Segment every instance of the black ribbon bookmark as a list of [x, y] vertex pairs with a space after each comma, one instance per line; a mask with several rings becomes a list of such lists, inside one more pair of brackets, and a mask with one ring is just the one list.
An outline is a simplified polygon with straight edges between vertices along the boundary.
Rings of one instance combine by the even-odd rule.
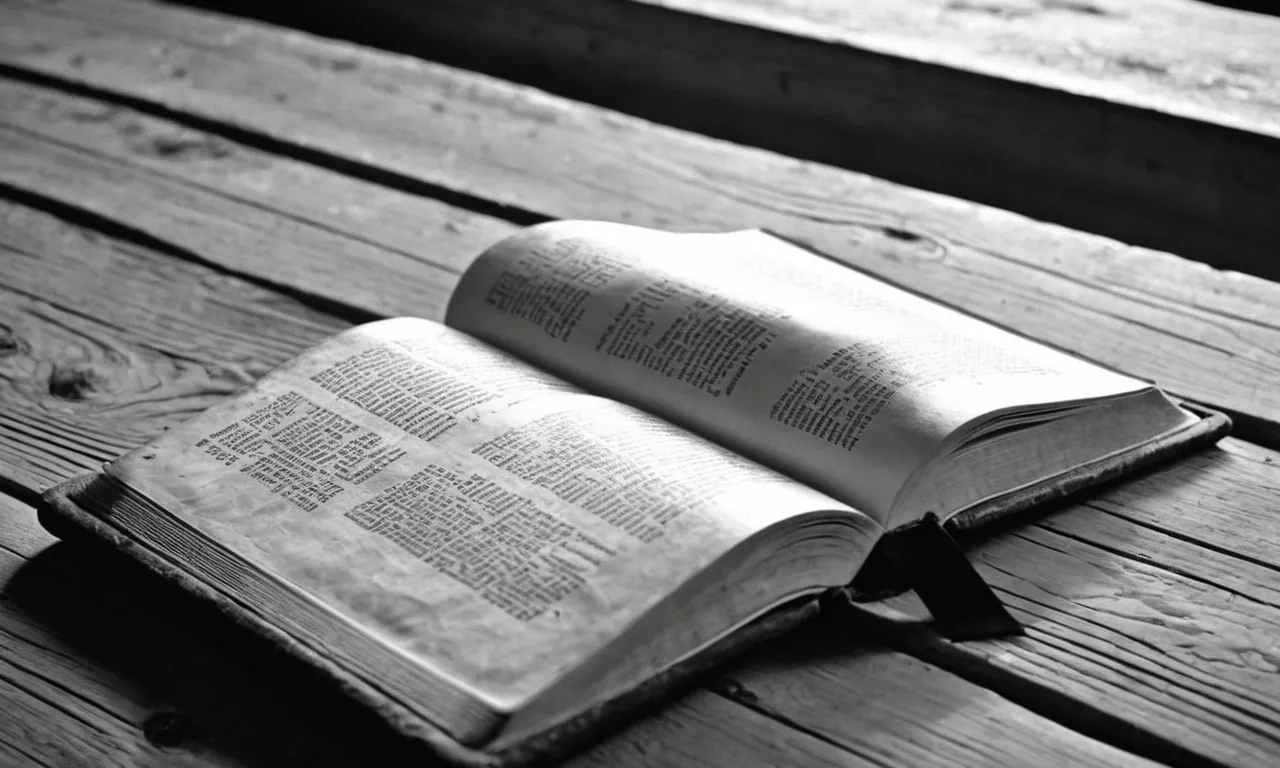
[[932, 615], [936, 630], [948, 639], [958, 641], [986, 639], [1023, 634], [1023, 629], [1002, 604], [990, 587], [974, 569], [966, 556], [953, 539], [944, 529], [935, 513], [928, 513], [924, 518], [888, 533], [881, 542], [885, 554], [899, 574], [915, 591]]

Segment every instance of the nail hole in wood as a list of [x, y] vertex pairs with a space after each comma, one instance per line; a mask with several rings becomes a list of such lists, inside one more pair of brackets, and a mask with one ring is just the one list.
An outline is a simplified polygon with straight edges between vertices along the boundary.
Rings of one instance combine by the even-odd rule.
[[175, 747], [197, 738], [197, 730], [188, 718], [176, 712], [161, 712], [153, 715], [146, 720], [143, 726], [144, 737], [150, 742], [161, 747]]

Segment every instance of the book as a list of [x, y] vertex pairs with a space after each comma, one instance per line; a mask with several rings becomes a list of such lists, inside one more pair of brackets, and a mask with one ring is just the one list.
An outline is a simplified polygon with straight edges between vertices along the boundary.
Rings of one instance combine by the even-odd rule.
[[892, 559], [908, 570], [935, 557], [902, 533], [930, 521], [964, 529], [1204, 444], [1226, 432], [1226, 417], [1193, 411], [1153, 385], [1037, 343], [843, 266], [765, 231], [683, 235], [603, 222], [560, 221], [528, 228], [489, 248], [461, 275], [443, 323], [404, 317], [360, 325], [310, 348], [232, 397], [47, 497], [40, 518], [56, 534], [86, 538], [125, 554], [218, 607], [378, 711], [386, 721], [456, 763], [513, 763], [557, 753], [588, 740], [636, 706], [725, 657], [812, 614], [816, 598], [845, 593], [880, 545], [897, 540]]

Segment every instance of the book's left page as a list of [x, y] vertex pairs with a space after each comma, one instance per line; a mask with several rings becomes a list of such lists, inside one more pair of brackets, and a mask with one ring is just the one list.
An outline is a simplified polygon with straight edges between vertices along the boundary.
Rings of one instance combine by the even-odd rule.
[[[865, 551], [875, 539], [876, 526], [844, 505], [629, 406], [593, 396], [459, 332], [428, 321], [405, 318], [369, 324], [339, 335], [282, 367], [233, 398], [108, 466], [108, 475], [201, 536], [320, 607], [325, 616], [369, 634], [413, 668], [422, 668], [491, 711], [512, 714], [546, 692], [553, 682], [601, 652], [650, 610], [751, 536], [818, 510], [842, 515]], [[677, 657], [715, 639], [705, 635], [752, 618], [775, 603], [763, 574], [758, 604], [745, 603], [680, 640], [655, 638], [625, 659]], [[433, 709], [435, 699], [425, 694], [413, 707], [461, 740], [480, 741], [495, 734]], [[851, 578], [858, 559], [841, 551], [819, 580], [835, 586]], [[597, 699], [627, 685], [625, 660], [598, 674]], [[405, 685], [401, 695], [411, 700], [428, 689]], [[566, 711], [592, 702], [565, 702], [563, 692], [555, 698]], [[729, 602], [712, 600], [712, 612], [727, 613]], [[288, 631], [306, 634], [303, 621]]]

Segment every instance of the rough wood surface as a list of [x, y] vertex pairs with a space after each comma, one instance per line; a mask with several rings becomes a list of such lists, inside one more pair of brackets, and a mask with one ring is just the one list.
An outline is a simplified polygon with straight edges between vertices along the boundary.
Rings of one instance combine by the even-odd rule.
[[[1172, 744], [1218, 760], [1228, 752], [1254, 758], [1280, 751], [1271, 713], [1280, 698], [1275, 676], [1236, 661], [1273, 658], [1279, 600], [1272, 585], [1280, 566], [1280, 550], [1271, 503], [1280, 485], [1276, 452], [1231, 440], [1232, 450], [1213, 450], [1116, 489], [1026, 530], [996, 538], [977, 549], [988, 577], [1031, 627], [1031, 636], [992, 654], [1022, 660], [1008, 671], [1053, 691], [1072, 693], [1086, 680], [1102, 689], [1101, 710], [1163, 745]], [[7, 464], [3, 474], [29, 494], [143, 440], [345, 324], [276, 294], [200, 265], [93, 234], [23, 206], [4, 204], [5, 267], [22, 302], [5, 302], [13, 354], [4, 361], [9, 390], [0, 406], [0, 423], [18, 425], [0, 444]], [[860, 676], [857, 655], [826, 657], [812, 668], [795, 669], [791, 678], [749, 667], [721, 689], [791, 722], [837, 730], [828, 712], [848, 710], [855, 703], [829, 691], [824, 677]], [[1129, 620], [1098, 604], [1104, 600], [1140, 612], [1178, 611], [1184, 624], [1163, 635], [1149, 632], [1151, 648], [1069, 654], [1074, 645], [1103, 649], [1130, 630]], [[902, 738], [928, 723], [930, 706], [886, 700], [856, 705], [881, 720], [898, 707], [917, 712], [915, 726], [903, 725]], [[1256, 702], [1255, 710], [1231, 715], [1221, 696], [1206, 696], [1201, 687], [1214, 679]], [[1113, 669], [1145, 658], [1174, 672], [1120, 675]], [[990, 704], [977, 697], [978, 712], [957, 729], [994, 729], [981, 713]], [[1000, 753], [1023, 742], [1006, 734], [983, 739]], [[891, 732], [873, 734], [891, 744], [867, 749], [903, 749]], [[1200, 656], [1204, 672], [1187, 674], [1188, 659]], [[1057, 596], [1048, 608], [1039, 608], [1046, 592]]]
[[156, 434], [167, 424], [204, 408], [346, 324], [273, 293], [200, 266], [76, 228], [22, 206], [0, 202], [0, 298], [0, 467], [4, 478], [30, 495], [71, 474], [84, 471]]
[[[960, 201], [900, 187], [870, 177], [715, 141], [457, 70], [253, 23], [159, 5], [71, 1], [48, 7], [17, 4], [4, 9], [15, 25], [0, 25], [0, 64], [86, 87], [193, 121], [391, 185], [438, 190], [488, 204], [497, 215], [524, 220], [540, 216], [611, 219], [678, 229], [716, 229], [764, 226], [809, 243], [836, 258], [1042, 340], [1158, 382], [1177, 393], [1226, 410], [1236, 418], [1239, 435], [1280, 446], [1280, 390], [1269, 385], [1280, 371], [1280, 329], [1274, 318], [1280, 292], [1277, 284]], [[62, 176], [27, 170], [19, 158], [7, 182], [82, 205], [112, 205], [112, 212], [158, 228], [158, 213], [95, 201]], [[39, 150], [40, 134], [56, 132], [61, 141], [88, 147], [98, 138], [73, 138], [94, 125], [84, 121], [33, 122], [20, 110], [0, 118], [25, 131], [23, 150], [58, 157], [57, 149]], [[446, 225], [414, 252], [447, 263], [452, 241]], [[361, 296], [370, 275], [356, 275], [331, 290]], [[108, 142], [105, 154], [135, 162], [126, 142]], [[147, 167], [175, 166], [178, 161], [151, 153]], [[163, 238], [190, 238], [170, 226]]]
[[[352, 727], [339, 703], [291, 691], [249, 650], [214, 642], [196, 620], [183, 618], [166, 596], [71, 546], [50, 544], [26, 505], [0, 495], [0, 612], [8, 611], [0, 625], [0, 699], [11, 719], [0, 719], [0, 748], [27, 748], [26, 759], [45, 764], [338, 765], [371, 761], [387, 749], [387, 735], [371, 726]], [[23, 434], [0, 433], [1, 473], [29, 494], [152, 436], [345, 323], [225, 273], [91, 233], [38, 211], [0, 201], [0, 233], [19, 249], [0, 250], [5, 273], [17, 275], [14, 292], [23, 302], [1, 302], [14, 351], [2, 373], [9, 387], [0, 403], [0, 422], [25, 415]], [[798, 764], [876, 765], [899, 754], [924, 764], [955, 764], [980, 758], [984, 764], [1018, 766], [1047, 753], [1060, 764], [1146, 764], [1131, 755], [1084, 737], [947, 672], [859, 640], [828, 644], [811, 669], [798, 661], [823, 646], [820, 635], [805, 631], [758, 654], [708, 691], [695, 693], [579, 758], [583, 765], [629, 764], [735, 766]], [[179, 712], [197, 735], [188, 749], [159, 751], [141, 738], [147, 718], [166, 711]], [[50, 372], [68, 367], [77, 372], [57, 400], [43, 394]], [[31, 730], [51, 721], [72, 732], [70, 742]], [[15, 467], [13, 457], [43, 454], [47, 460]], [[46, 719], [42, 706], [69, 714]], [[72, 448], [49, 441], [60, 434]], [[97, 740], [80, 750], [77, 739]]]
[[[1139, 526], [1100, 518], [1070, 510], [1060, 514], [1061, 524], [1022, 529], [979, 547], [974, 555], [984, 576], [1028, 630], [1025, 640], [966, 644], [954, 648], [982, 656], [994, 667], [1094, 706], [1223, 765], [1273, 766], [1280, 752], [1280, 636], [1280, 572], [1274, 547], [1266, 564], [1251, 562]], [[1272, 501], [1248, 514], [1252, 518], [1267, 513], [1266, 528], [1276, 529]], [[1176, 488], [1187, 482], [1172, 472], [1164, 472], [1157, 482]], [[1246, 478], [1224, 469], [1214, 473], [1226, 480]]]
[[[978, 643], [948, 644], [927, 631], [905, 634], [900, 647], [987, 684], [1016, 701], [1034, 701], [1048, 710], [1071, 711], [1078, 728], [1101, 738], [1154, 738], [1186, 748], [1186, 753], [1147, 752], [1172, 764], [1272, 765], [1280, 752], [1280, 537], [1275, 501], [1280, 491], [1274, 471], [1280, 464], [1280, 453], [1229, 440], [1219, 449], [1208, 451], [1025, 525], [970, 541], [969, 551], [979, 570], [1027, 629], [1026, 638]], [[896, 601], [899, 613], [923, 618], [928, 614], [912, 596]]]
[[856, 8], [836, 0], [639, 0], [686, 11], [840, 41], [853, 46], [1106, 99], [1280, 137], [1280, 19], [1269, 15], [1236, 12], [1214, 3], [1195, 0], [861, 0]]
[[[1144, 713], [1167, 729], [1184, 728], [1184, 743], [1218, 744], [1206, 752], [1227, 765], [1274, 763], [1280, 734], [1280, 629], [1280, 530], [1276, 503], [1280, 490], [1274, 471], [1280, 464], [1280, 453], [1228, 439], [1217, 449], [1119, 487], [1068, 511], [1048, 517], [1036, 527], [976, 547], [983, 572], [1032, 627], [1032, 644], [949, 646], [948, 652], [982, 659], [993, 671], [1031, 680], [1051, 681], [1061, 692], [1090, 701], [1102, 690], [1111, 707]], [[1233, 487], [1231, 503], [1217, 490], [1190, 501], [1217, 484]], [[1034, 566], [1044, 577], [1037, 584], [1026, 578]], [[1234, 732], [1243, 735], [1239, 743], [1223, 737]]]
[[[661, 758], [674, 764], [704, 756], [739, 730], [780, 750], [795, 742], [801, 760], [885, 761], [888, 754], [936, 754], [938, 763], [1034, 761], [1038, 756], [1081, 754], [1083, 763], [1110, 763], [1124, 758], [1094, 740], [1105, 739], [1167, 762], [1266, 765], [1278, 756], [1276, 452], [1239, 441], [1098, 495], [1087, 504], [975, 544], [984, 573], [1029, 626], [1028, 637], [1016, 641], [953, 647], [928, 639], [903, 640], [911, 650], [991, 686], [997, 695], [901, 656], [881, 657], [837, 641], [800, 635], [685, 700], [686, 712], [640, 726], [655, 729], [618, 749], [629, 761], [646, 740], [664, 744]], [[117, 108], [110, 119], [65, 120], [55, 108], [42, 125], [0, 109], [4, 192], [148, 245], [102, 236], [20, 205], [4, 204], [0, 258], [7, 288], [0, 309], [10, 329], [0, 347], [0, 475], [28, 495], [182, 418], [346, 321], [198, 262], [217, 265], [373, 314], [379, 279], [365, 274], [413, 234], [406, 224], [422, 205], [447, 250], [452, 216], [464, 216], [480, 235], [511, 226], [217, 138], [229, 173], [221, 177], [218, 158], [131, 150], [131, 134], [145, 146], [204, 145], [211, 137]], [[413, 180], [501, 204], [560, 215], [633, 214], [636, 220], [673, 226], [737, 226], [751, 213], [833, 251], [854, 241], [872, 243], [859, 260], [919, 281], [914, 287], [976, 308], [1004, 281], [1004, 304], [990, 309], [1019, 331], [1100, 349], [1131, 369], [1149, 364], [1156, 371], [1199, 359], [1158, 349], [1215, 345], [1217, 370], [1203, 374], [1205, 386], [1259, 348], [1273, 360], [1272, 285], [844, 173], [710, 142], [475, 77], [345, 47], [357, 65], [317, 69], [311, 64], [276, 83], [306, 92], [307, 72], [323, 80], [361, 71], [367, 79], [346, 85], [396, 83], [404, 99], [332, 107], [318, 92], [301, 113], [258, 112], [236, 101], [252, 78], [200, 92], [229, 121], [283, 143], [276, 149], [316, 146], [346, 170], [393, 185]], [[261, 66], [298, 60], [290, 45], [332, 56], [335, 44], [221, 25], [197, 54], [215, 73], [258, 54]], [[446, 113], [478, 114], [434, 138], [387, 129], [388, 116], [415, 116], [412, 77], [443, 77], [424, 92], [438, 92]], [[502, 130], [542, 126], [561, 156], [540, 166], [507, 166]], [[102, 618], [76, 631], [78, 615], [100, 616], [59, 592], [72, 618], [38, 617], [56, 638], [110, 632]], [[46, 103], [102, 111], [94, 102], [6, 86], [5, 106]], [[151, 759], [137, 741], [137, 717], [150, 710], [128, 696], [119, 754]], [[349, 243], [361, 266], [348, 286], [306, 260], [336, 265]], [[5, 695], [69, 703], [14, 671]], [[99, 69], [114, 87], [152, 89], [143, 69]], [[1266, 405], [1273, 368], [1233, 369]], [[406, 255], [397, 280], [455, 273]], [[926, 701], [873, 699], [900, 674]], [[830, 207], [821, 189], [858, 189], [858, 208]], [[77, 671], [150, 689], [112, 666]], [[359, 201], [386, 199], [361, 227]], [[1153, 299], [1151, 265], [1171, 272]], [[592, 171], [575, 177], [552, 171], [577, 161]], [[60, 601], [41, 593], [30, 605], [57, 612]], [[122, 663], [129, 671], [149, 662], [153, 648]], [[44, 744], [48, 731], [0, 742]], [[326, 221], [323, 205], [336, 200], [350, 206]], [[748, 762], [754, 741], [722, 763]], [[382, 104], [382, 123], [356, 114]], [[281, 262], [260, 266], [252, 254], [268, 252]], [[1071, 330], [1061, 327], [1072, 316], [1094, 321]], [[830, 656], [799, 662], [836, 641]], [[446, 158], [448, 140], [470, 153]], [[314, 183], [316, 198], [287, 190]], [[854, 687], [864, 675], [878, 690]]]
[[1280, 20], [1188, 0], [744, 0], [444, 0], [428, 3], [369, 0], [356, 12], [343, 0], [310, 3], [304, 13], [290, 3], [203, 0], [210, 5], [490, 73], [679, 127], [830, 163], [1272, 278], [1280, 276], [1274, 245], [1280, 226], [1273, 201], [1280, 195]]
[[876, 765], [1100, 765], [1132, 760], [1131, 754], [1099, 747], [1105, 740], [1084, 739], [1052, 718], [1054, 713], [1037, 714], [1026, 708], [1013, 707], [998, 694], [980, 688], [940, 668], [861, 647], [847, 625], [835, 620], [819, 623], [765, 649], [748, 662], [719, 676], [710, 684], [713, 689], [748, 706], [854, 752]]
[[46, 197], [150, 237], [186, 257], [213, 263], [224, 269], [370, 313], [440, 317], [457, 276], [477, 253], [516, 229], [511, 223], [252, 148], [115, 105], [0, 79], [0, 182], [17, 191]]

